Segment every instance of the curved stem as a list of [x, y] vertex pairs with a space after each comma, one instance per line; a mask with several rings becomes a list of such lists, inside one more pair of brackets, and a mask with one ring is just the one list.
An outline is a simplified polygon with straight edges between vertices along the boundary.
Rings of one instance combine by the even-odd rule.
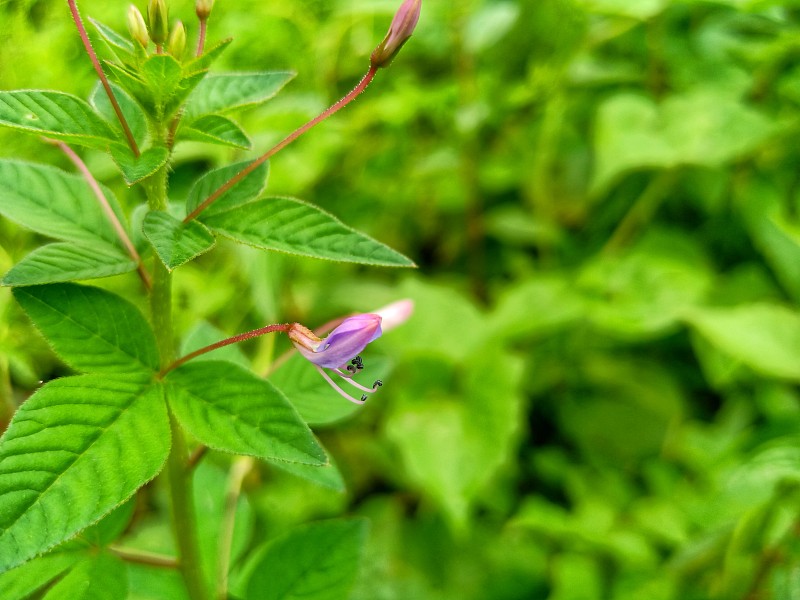
[[92, 190], [102, 209], [111, 223], [117, 235], [125, 247], [130, 257], [136, 262], [139, 275], [148, 291], [153, 286], [149, 274], [144, 267], [143, 262], [121, 223], [109, 203], [96, 180], [80, 157], [66, 143], [54, 140], [46, 141], [56, 144], [67, 156], [81, 173]]
[[354, 89], [322, 113], [293, 132], [276, 145], [254, 161], [216, 190], [202, 202], [184, 219], [184, 223], [191, 221], [215, 201], [271, 157], [316, 125], [337, 112], [353, 100], [365, 90], [376, 74], [377, 68], [371, 66], [368, 71]]
[[94, 51], [87, 33], [80, 16], [75, 0], [67, 0], [73, 20], [75, 23], [84, 46], [105, 91], [110, 101], [114, 111], [123, 129], [125, 136], [134, 156], [138, 157], [140, 153], [139, 149], [131, 130], [114, 95], [107, 78]]
[[167, 373], [196, 357], [222, 347], [273, 332], [286, 332], [289, 328], [291, 324], [274, 324], [234, 336], [204, 347], [182, 357], [163, 368], [159, 374], [159, 377], [163, 377]]

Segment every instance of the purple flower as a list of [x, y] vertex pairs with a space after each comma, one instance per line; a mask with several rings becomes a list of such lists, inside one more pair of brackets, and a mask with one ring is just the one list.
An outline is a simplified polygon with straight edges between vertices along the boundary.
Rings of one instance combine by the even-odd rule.
[[371, 66], [375, 68], [388, 67], [394, 57], [412, 34], [419, 19], [421, 8], [421, 0], [405, 0], [398, 10], [393, 19], [388, 32], [384, 39], [373, 52], [370, 58]]
[[[354, 403], [363, 404], [367, 398], [366, 394], [376, 391], [383, 383], [378, 379], [370, 389], [352, 380], [352, 377], [364, 368], [362, 360], [358, 355], [371, 342], [380, 337], [382, 316], [375, 314], [359, 314], [345, 319], [326, 338], [321, 339], [305, 326], [295, 323], [290, 326], [287, 333], [295, 348], [307, 359], [314, 364], [317, 369], [333, 388], [344, 397]], [[345, 381], [364, 392], [360, 400], [355, 399], [338, 387], [331, 377], [322, 368], [330, 369]]]

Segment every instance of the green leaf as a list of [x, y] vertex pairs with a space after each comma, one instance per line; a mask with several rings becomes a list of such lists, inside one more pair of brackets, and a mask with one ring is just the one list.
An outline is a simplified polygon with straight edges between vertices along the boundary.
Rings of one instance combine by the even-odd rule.
[[[103, 211], [88, 184], [82, 177], [69, 174], [56, 168], [18, 161], [0, 160], [0, 214], [22, 226], [49, 237], [74, 242], [90, 247], [98, 247], [106, 251], [121, 247], [119, 240], [107, 216]], [[104, 195], [118, 217], [124, 224], [124, 217], [111, 191], [101, 186]]]
[[102, 148], [106, 147], [115, 137], [108, 125], [92, 110], [91, 106], [79, 98], [65, 93], [52, 91], [23, 90], [21, 91], [0, 91], [0, 124], [72, 143]]
[[25, 600], [31, 597], [33, 593], [45, 587], [53, 580], [73, 566], [81, 558], [81, 554], [77, 552], [54, 552], [36, 559], [0, 575], [0, 589], [3, 595], [3, 600]]
[[126, 500], [141, 486], [160, 471], [169, 453], [170, 435], [168, 418], [161, 388], [99, 375], [85, 375], [55, 380], [42, 387], [21, 406], [0, 441], [0, 573], [14, 567], [68, 539], [95, 522]]
[[116, 79], [120, 86], [124, 89], [146, 109], [153, 111], [155, 110], [153, 96], [145, 80], [140, 77], [138, 73], [133, 72], [127, 68], [110, 61], [105, 61], [110, 76]]
[[646, 97], [625, 93], [613, 96], [600, 106], [596, 121], [595, 137], [597, 165], [592, 186], [595, 190], [603, 188], [621, 173], [638, 168], [666, 168], [682, 165], [718, 166], [752, 151], [768, 139], [774, 129], [767, 118], [728, 93], [712, 88], [701, 87], [685, 94], [673, 95], [658, 105]]
[[153, 106], [157, 109], [163, 109], [172, 96], [177, 93], [182, 77], [182, 69], [180, 63], [169, 54], [152, 55], [143, 63], [140, 69], [140, 75], [151, 95]]
[[[147, 118], [141, 107], [132, 99], [130, 95], [119, 86], [112, 83], [110, 85], [122, 113], [126, 120], [135, 140], [140, 147], [144, 146], [148, 137], [148, 127]], [[117, 138], [121, 139], [124, 134], [121, 124], [102, 85], [98, 82], [89, 98], [89, 102], [116, 132]]]
[[124, 563], [119, 559], [106, 552], [87, 557], [73, 567], [71, 571], [54, 585], [42, 600], [61, 600], [69, 598], [71, 600], [128, 600], [128, 584], [127, 569]]
[[246, 588], [246, 600], [340, 600], [347, 597], [359, 568], [368, 528], [366, 520], [362, 519], [322, 521], [299, 527], [272, 541], [260, 551], [253, 563]]
[[208, 115], [194, 121], [180, 130], [178, 138], [182, 140], [204, 142], [244, 149], [251, 149], [251, 144], [250, 140], [243, 130], [233, 121], [220, 115]]
[[136, 262], [124, 253], [113, 249], [101, 250], [65, 243], [55, 243], [40, 247], [29, 254], [13, 267], [3, 278], [2, 285], [11, 286], [23, 286], [108, 277], [132, 271], [137, 268]]
[[121, 375], [134, 375], [148, 377], [159, 368], [159, 358], [154, 335], [150, 327], [137, 308], [122, 298], [102, 289], [69, 283], [60, 283], [51, 285], [14, 288], [14, 295], [16, 299], [59, 356], [76, 370]]
[[133, 42], [121, 35], [110, 27], [93, 18], [89, 17], [88, 19], [103, 39], [113, 48], [123, 50], [130, 54], [134, 53], [134, 47]]
[[344, 480], [336, 464], [330, 458], [331, 462], [327, 465], [310, 465], [298, 463], [291, 463], [279, 461], [270, 461], [271, 464], [283, 471], [311, 482], [322, 487], [339, 492], [345, 492], [346, 488]]
[[281, 88], [295, 76], [295, 72], [283, 71], [271, 72], [209, 74], [196, 88], [190, 95], [186, 105], [187, 115], [194, 116], [231, 111], [242, 107], [258, 105], [272, 98], [279, 92]]
[[151, 211], [146, 215], [143, 225], [143, 231], [169, 272], [211, 249], [215, 244], [216, 240], [206, 227], [199, 222], [193, 221], [185, 224], [178, 219], [163, 211]]
[[112, 159], [119, 168], [127, 185], [132, 185], [152, 175], [167, 163], [170, 154], [167, 148], [160, 146], [152, 147], [145, 150], [136, 158], [129, 146], [121, 144], [114, 144], [110, 147]]
[[796, 381], [800, 381], [800, 313], [776, 304], [757, 303], [728, 308], [698, 309], [688, 312], [685, 319], [717, 348], [763, 375]]
[[[227, 335], [206, 321], [200, 321], [195, 326], [186, 336], [181, 345], [181, 355], [185, 355], [225, 339]], [[217, 349], [197, 357], [192, 361], [196, 362], [207, 360], [226, 361], [234, 363], [244, 368], [249, 368], [251, 364], [238, 344], [231, 344]]]
[[332, 215], [310, 204], [294, 199], [282, 197], [272, 197], [250, 202], [242, 206], [226, 211], [208, 215], [201, 213], [200, 219], [214, 230], [234, 240], [260, 248], [293, 254], [336, 261], [385, 266], [411, 267], [415, 264], [409, 259], [381, 243], [348, 227]]
[[317, 443], [307, 425], [302, 421], [286, 398], [269, 382], [234, 364], [220, 361], [204, 361], [199, 363], [189, 363], [169, 373], [167, 377], [169, 403], [175, 415], [184, 427], [203, 444], [215, 449], [262, 458], [310, 464], [325, 464], [327, 460], [325, 453]]
[[[261, 165], [221, 196], [201, 213], [201, 220], [205, 217], [238, 207], [258, 197], [265, 188], [269, 171], [269, 162]], [[212, 170], [205, 174], [196, 181], [189, 192], [186, 204], [187, 214], [191, 212], [214, 192], [249, 165], [253, 161], [247, 161]]]
[[190, 73], [207, 70], [210, 66], [232, 42], [234, 38], [226, 38], [216, 44], [212, 47], [206, 49], [203, 55], [185, 63], [184, 72]]

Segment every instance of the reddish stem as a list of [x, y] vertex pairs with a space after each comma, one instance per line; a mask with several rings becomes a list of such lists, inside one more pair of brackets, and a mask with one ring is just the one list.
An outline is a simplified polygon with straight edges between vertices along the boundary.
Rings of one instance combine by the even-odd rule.
[[73, 20], [75, 23], [84, 46], [117, 117], [122, 127], [129, 145], [133, 153], [137, 158], [140, 154], [139, 149], [132, 132], [113, 93], [107, 78], [94, 51], [78, 10], [75, 0], [67, 0]]
[[164, 375], [192, 359], [216, 349], [269, 333], [276, 332], [285, 332], [290, 328], [291, 324], [275, 324], [237, 335], [220, 341], [197, 350], [180, 358], [161, 370], [158, 377], [163, 377]]
[[131, 258], [136, 262], [138, 273], [148, 291], [152, 286], [149, 274], [145, 269], [141, 258], [101, 189], [98, 183], [82, 160], [66, 143], [53, 140], [46, 141], [56, 144], [67, 156], [81, 173], [93, 192], [102, 209]]
[[201, 19], [199, 22], [199, 33], [197, 46], [196, 53], [196, 57], [199, 57], [203, 54], [206, 37], [207, 25], [207, 19]]
[[193, 210], [182, 222], [186, 223], [195, 218], [204, 210], [221, 196], [241, 181], [248, 175], [274, 155], [310, 129], [330, 116], [334, 114], [353, 100], [365, 90], [374, 77], [377, 71], [376, 67], [371, 66], [368, 71], [354, 89], [322, 113], [296, 130], [276, 145], [254, 161], [216, 190]]

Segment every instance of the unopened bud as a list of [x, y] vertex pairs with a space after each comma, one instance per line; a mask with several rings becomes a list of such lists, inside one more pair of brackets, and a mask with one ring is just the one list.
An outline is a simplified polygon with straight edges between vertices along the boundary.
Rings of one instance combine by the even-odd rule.
[[211, 12], [214, 5], [214, 0], [196, 0], [196, 14], [199, 20], [203, 21], [207, 20]]
[[167, 41], [169, 32], [168, 21], [168, 9], [165, 0], [150, 0], [148, 6], [147, 12], [150, 36], [153, 41], [156, 45], [161, 46]]
[[186, 45], [186, 29], [181, 21], [177, 21], [170, 34], [169, 40], [167, 48], [169, 53], [176, 58], [180, 59], [184, 53]]
[[138, 8], [134, 5], [130, 5], [127, 16], [128, 26], [129, 31], [133, 39], [137, 41], [141, 46], [146, 47], [150, 40], [147, 28], [142, 14]]
[[398, 10], [393, 19], [388, 32], [384, 39], [373, 52], [370, 58], [372, 68], [379, 68], [388, 67], [392, 60], [412, 34], [418, 22], [421, 9], [421, 0], [405, 0]]

